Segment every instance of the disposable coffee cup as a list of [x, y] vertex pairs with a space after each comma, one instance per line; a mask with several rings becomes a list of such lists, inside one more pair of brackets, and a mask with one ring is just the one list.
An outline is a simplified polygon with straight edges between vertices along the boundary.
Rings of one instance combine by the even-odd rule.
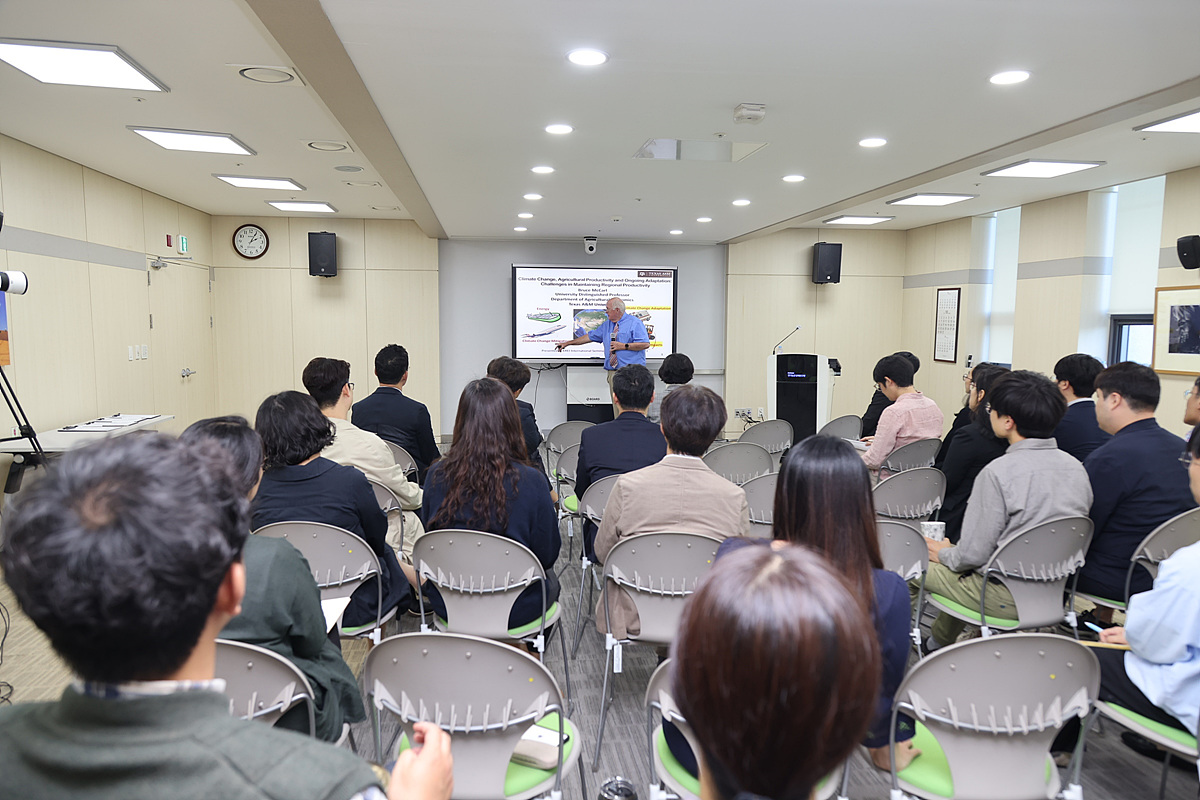
[[921, 523], [922, 533], [926, 538], [937, 541], [941, 541], [945, 539], [945, 522], [935, 521], [927, 521]]

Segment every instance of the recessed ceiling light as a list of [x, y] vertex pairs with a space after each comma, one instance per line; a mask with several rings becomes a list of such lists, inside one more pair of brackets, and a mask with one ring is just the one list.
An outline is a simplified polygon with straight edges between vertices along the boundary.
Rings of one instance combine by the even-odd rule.
[[528, 219], [533, 218], [534, 214], [527, 212], [520, 212], [517, 216], [522, 219]]
[[707, 223], [712, 221], [712, 217], [699, 217], [695, 220], [700, 223]]
[[844, 216], [846, 215], [825, 220], [823, 224], [871, 225], [893, 220], [894, 216]]
[[249, 155], [257, 154], [230, 134], [168, 129], [127, 126], [128, 129], [169, 150]]
[[534, 201], [543, 199], [542, 195], [535, 193], [527, 193], [522, 197], [527, 200]]
[[344, 185], [355, 188], [374, 188], [382, 185], [377, 181], [343, 181]]
[[1048, 178], [1056, 177], [1103, 165], [1105, 162], [1054, 161], [1028, 159], [1000, 168], [984, 172], [980, 175], [991, 177], [1015, 177]]
[[319, 140], [306, 142], [308, 148], [323, 152], [339, 152], [351, 149], [347, 142]]
[[737, 199], [732, 201], [732, 205], [737, 206], [745, 206], [750, 205], [751, 201], [747, 199]]
[[1200, 133], [1200, 109], [1146, 125], [1133, 128], [1136, 131], [1195, 133]]
[[516, 232], [526, 232], [528, 229], [525, 227], [521, 226], [517, 226], [512, 229]]
[[793, 183], [800, 182], [805, 180], [805, 176], [797, 174], [782, 176], [782, 180], [786, 182]]
[[999, 85], [1008, 85], [1020, 83], [1026, 81], [1030, 76], [1029, 72], [1022, 70], [1014, 70], [1010, 71], [1006, 71], [995, 74], [989, 79], [992, 84]]
[[597, 66], [605, 63], [608, 59], [608, 55], [601, 51], [594, 49], [584, 48], [571, 51], [567, 54], [568, 60], [577, 65], [584, 66]]
[[295, 76], [285, 69], [261, 66], [250, 66], [238, 69], [238, 74], [249, 81], [268, 84], [281, 84], [295, 81]]
[[554, 172], [555, 170], [552, 166], [536, 166], [531, 169], [531, 171], [537, 174], [549, 174]]
[[369, 207], [376, 211], [399, 211], [402, 209], [398, 206], [385, 206], [373, 205]]
[[42, 83], [149, 91], [170, 91], [167, 87], [151, 75], [116, 46], [0, 38], [0, 59]]
[[272, 206], [281, 211], [290, 212], [297, 212], [336, 213], [336, 209], [327, 203], [321, 202], [272, 201], [266, 201]]
[[334, 167], [335, 170], [340, 172], [353, 173], [362, 172], [363, 168], [360, 166], [354, 165], [339, 165]]
[[669, 231], [670, 236], [671, 235], [682, 235], [683, 231], [679, 229], [674, 229]]
[[574, 129], [571, 125], [565, 124], [551, 124], [544, 127], [547, 133], [560, 135], [572, 133]]
[[943, 206], [975, 198], [977, 195], [945, 193], [918, 193], [893, 200], [887, 201], [887, 204], [898, 205], [931, 206]]
[[240, 188], [305, 191], [305, 187], [290, 179], [261, 177], [241, 176], [213, 174], [213, 176], [233, 186]]
[[859, 145], [866, 148], [875, 148], [883, 146], [887, 143], [886, 139], [878, 137], [870, 137], [860, 140]]

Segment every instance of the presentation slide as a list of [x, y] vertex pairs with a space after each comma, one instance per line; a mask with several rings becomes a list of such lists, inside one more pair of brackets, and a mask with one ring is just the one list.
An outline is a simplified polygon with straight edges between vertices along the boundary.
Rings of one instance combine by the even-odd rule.
[[517, 360], [558, 363], [602, 364], [605, 347], [599, 343], [577, 345], [556, 353], [555, 344], [582, 336], [605, 322], [605, 304], [610, 297], [620, 297], [626, 304], [626, 313], [638, 317], [646, 327], [650, 343], [647, 359], [661, 359], [675, 350], [677, 268], [656, 266], [610, 267], [588, 267], [513, 264], [513, 282], [514, 338], [512, 352]]

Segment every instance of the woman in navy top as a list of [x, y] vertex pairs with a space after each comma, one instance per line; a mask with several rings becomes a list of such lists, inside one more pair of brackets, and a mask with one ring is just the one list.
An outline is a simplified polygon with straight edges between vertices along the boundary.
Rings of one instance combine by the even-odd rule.
[[[491, 377], [469, 382], [460, 396], [451, 451], [431, 467], [425, 482], [422, 512], [426, 530], [463, 529], [487, 532], [511, 538], [531, 550], [545, 570], [547, 606], [557, 600], [561, 586], [553, 570], [561, 545], [557, 518], [544, 473], [530, 466], [515, 398], [507, 385]], [[536, 620], [542, 615], [542, 588], [535, 583], [519, 594], [510, 613], [509, 627], [518, 627]], [[435, 587], [427, 584], [424, 589], [437, 613], [445, 617], [445, 605]]]
[[[334, 440], [333, 426], [309, 394], [287, 391], [266, 398], [258, 409], [255, 426], [262, 439], [265, 456], [265, 471], [252, 507], [252, 527], [256, 529], [275, 522], [290, 521], [319, 522], [343, 528], [363, 538], [379, 560], [383, 581], [383, 613], [389, 612], [409, 596], [409, 586], [392, 549], [386, 542], [387, 521], [364, 474], [353, 467], [343, 466], [320, 456], [320, 452]], [[342, 617], [342, 629], [354, 629], [375, 622], [378, 591], [373, 577], [355, 591]]]

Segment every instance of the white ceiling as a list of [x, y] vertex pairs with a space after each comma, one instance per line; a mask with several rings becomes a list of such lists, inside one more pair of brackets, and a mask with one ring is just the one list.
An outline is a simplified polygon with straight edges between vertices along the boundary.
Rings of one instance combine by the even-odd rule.
[[[458, 237], [600, 238], [705, 243], [727, 241], [784, 227], [812, 227], [839, 213], [896, 215], [878, 228], [904, 229], [1138, 179], [1200, 164], [1200, 135], [1134, 133], [1132, 127], [1200, 107], [1200, 60], [1194, 43], [1200, 8], [1196, 0], [849, 0], [815, 3], [796, 0], [521, 0], [105, 0], [8, 0], [0, 5], [3, 36], [118, 45], [173, 91], [163, 94], [43, 85], [0, 63], [1, 132], [212, 214], [278, 215], [264, 200], [290, 198], [268, 191], [233, 189], [211, 177], [212, 172], [289, 177], [309, 188], [295, 199], [329, 201], [346, 217], [414, 218], [428, 235]], [[739, 163], [665, 162], [631, 158], [647, 138], [714, 139], [769, 144]], [[131, 124], [232, 133], [258, 152], [253, 158], [167, 152], [125, 130]], [[982, 178], [979, 172], [1033, 156], [1108, 162], [1099, 168], [1051, 180]], [[261, 86], [240, 78], [230, 63], [296, 67], [306, 85]], [[964, 192], [979, 198], [939, 209], [886, 206], [884, 201], [917, 191]], [[609, 52], [610, 63], [590, 70], [567, 63], [565, 52], [583, 45]], [[732, 110], [740, 102], [766, 103], [767, 117], [760, 125], [735, 125]], [[354, 153], [316, 153], [303, 145], [312, 138], [350, 141]], [[1020, 68], [1033, 74], [1024, 85], [990, 85], [991, 73]], [[889, 145], [872, 151], [856, 145], [865, 136], [886, 136]], [[551, 121], [575, 125], [568, 137], [544, 133]], [[348, 188], [346, 180], [380, 181], [378, 188]], [[332, 169], [344, 163], [365, 168], [352, 176]], [[531, 174], [538, 163], [556, 167], [553, 176]], [[801, 184], [782, 183], [789, 172], [807, 176]], [[534, 190], [546, 199], [523, 201]]]

